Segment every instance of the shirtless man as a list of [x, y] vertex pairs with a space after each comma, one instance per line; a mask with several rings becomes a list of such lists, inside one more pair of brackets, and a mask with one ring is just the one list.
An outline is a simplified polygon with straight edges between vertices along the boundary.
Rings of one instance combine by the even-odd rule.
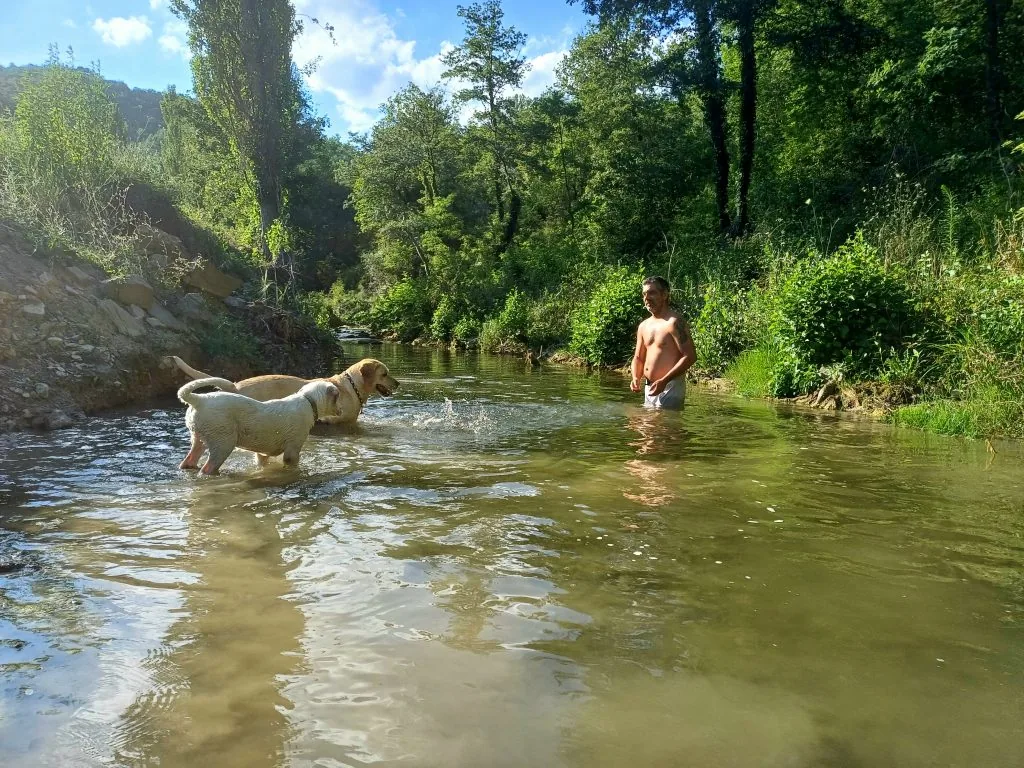
[[670, 286], [664, 278], [656, 276], [644, 279], [642, 286], [643, 302], [651, 315], [638, 326], [636, 348], [631, 367], [631, 391], [640, 392], [642, 376], [649, 381], [645, 388], [645, 407], [678, 409], [684, 405], [686, 390], [685, 373], [696, 360], [695, 347], [685, 320], [669, 306]]

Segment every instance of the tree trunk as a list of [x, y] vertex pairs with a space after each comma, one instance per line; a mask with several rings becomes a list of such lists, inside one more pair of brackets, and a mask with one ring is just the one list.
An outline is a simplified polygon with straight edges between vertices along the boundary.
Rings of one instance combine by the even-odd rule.
[[990, 140], [994, 146], [1000, 146], [1002, 139], [1002, 129], [1001, 82], [1002, 78], [998, 36], [1002, 20], [999, 0], [985, 0], [985, 70], [986, 108], [989, 125]]
[[489, 81], [487, 85], [489, 117], [492, 133], [492, 157], [493, 161], [492, 180], [494, 187], [496, 207], [499, 222], [504, 221], [504, 209], [501, 178], [501, 164], [499, 134], [498, 122], [493, 83]]
[[700, 0], [694, 4], [694, 19], [697, 38], [698, 66], [700, 73], [700, 88], [704, 103], [705, 117], [714, 151], [716, 172], [716, 199], [720, 233], [725, 234], [730, 230], [729, 199], [729, 181], [730, 163], [727, 142], [726, 113], [715, 29], [710, 0]]
[[737, 22], [741, 72], [740, 97], [740, 176], [738, 190], [736, 219], [732, 233], [734, 237], [742, 237], [750, 230], [749, 204], [749, 194], [755, 155], [757, 87], [756, 59], [754, 29], [754, 0], [741, 0], [738, 10]]

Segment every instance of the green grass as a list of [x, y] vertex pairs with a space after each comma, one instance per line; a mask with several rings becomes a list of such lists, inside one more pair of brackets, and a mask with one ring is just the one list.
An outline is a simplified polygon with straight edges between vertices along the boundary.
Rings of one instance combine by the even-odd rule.
[[988, 391], [977, 397], [965, 400], [938, 400], [901, 407], [889, 415], [889, 420], [895, 424], [919, 428], [943, 434], [977, 438], [997, 436], [1016, 438], [1024, 438], [1024, 402], [999, 391]]
[[746, 397], [771, 397], [773, 393], [774, 370], [775, 366], [774, 354], [771, 350], [756, 348], [741, 353], [727, 368], [724, 374], [726, 378], [735, 382], [738, 393]]

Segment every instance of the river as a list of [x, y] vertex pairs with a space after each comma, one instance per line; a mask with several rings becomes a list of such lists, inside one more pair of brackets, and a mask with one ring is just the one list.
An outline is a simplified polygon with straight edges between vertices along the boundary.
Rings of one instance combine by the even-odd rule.
[[388, 765], [463, 767], [772, 766], [1020, 767], [1024, 762], [1024, 452], [1019, 445], [966, 441], [694, 390], [683, 413], [644, 412], [619, 376], [530, 368], [521, 360], [400, 347], [348, 347], [350, 359], [370, 352], [386, 361], [403, 384], [395, 398], [371, 400], [358, 429], [313, 435], [296, 471], [278, 465], [260, 473], [237, 451], [218, 478], [198, 478], [175, 468], [188, 449], [183, 406], [171, 402], [101, 418], [61, 432], [0, 437], [0, 766], [285, 767]]

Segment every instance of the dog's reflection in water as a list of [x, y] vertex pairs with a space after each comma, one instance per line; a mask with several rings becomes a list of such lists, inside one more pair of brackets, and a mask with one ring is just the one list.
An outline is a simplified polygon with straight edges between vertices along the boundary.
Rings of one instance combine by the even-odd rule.
[[667, 505], [677, 496], [664, 481], [670, 468], [665, 462], [656, 460], [663, 451], [665, 443], [673, 433], [681, 429], [678, 413], [649, 409], [637, 409], [628, 416], [628, 425], [637, 437], [628, 443], [635, 449], [637, 457], [625, 462], [626, 471], [639, 481], [639, 488], [623, 491], [623, 497], [646, 506], [657, 507]]

